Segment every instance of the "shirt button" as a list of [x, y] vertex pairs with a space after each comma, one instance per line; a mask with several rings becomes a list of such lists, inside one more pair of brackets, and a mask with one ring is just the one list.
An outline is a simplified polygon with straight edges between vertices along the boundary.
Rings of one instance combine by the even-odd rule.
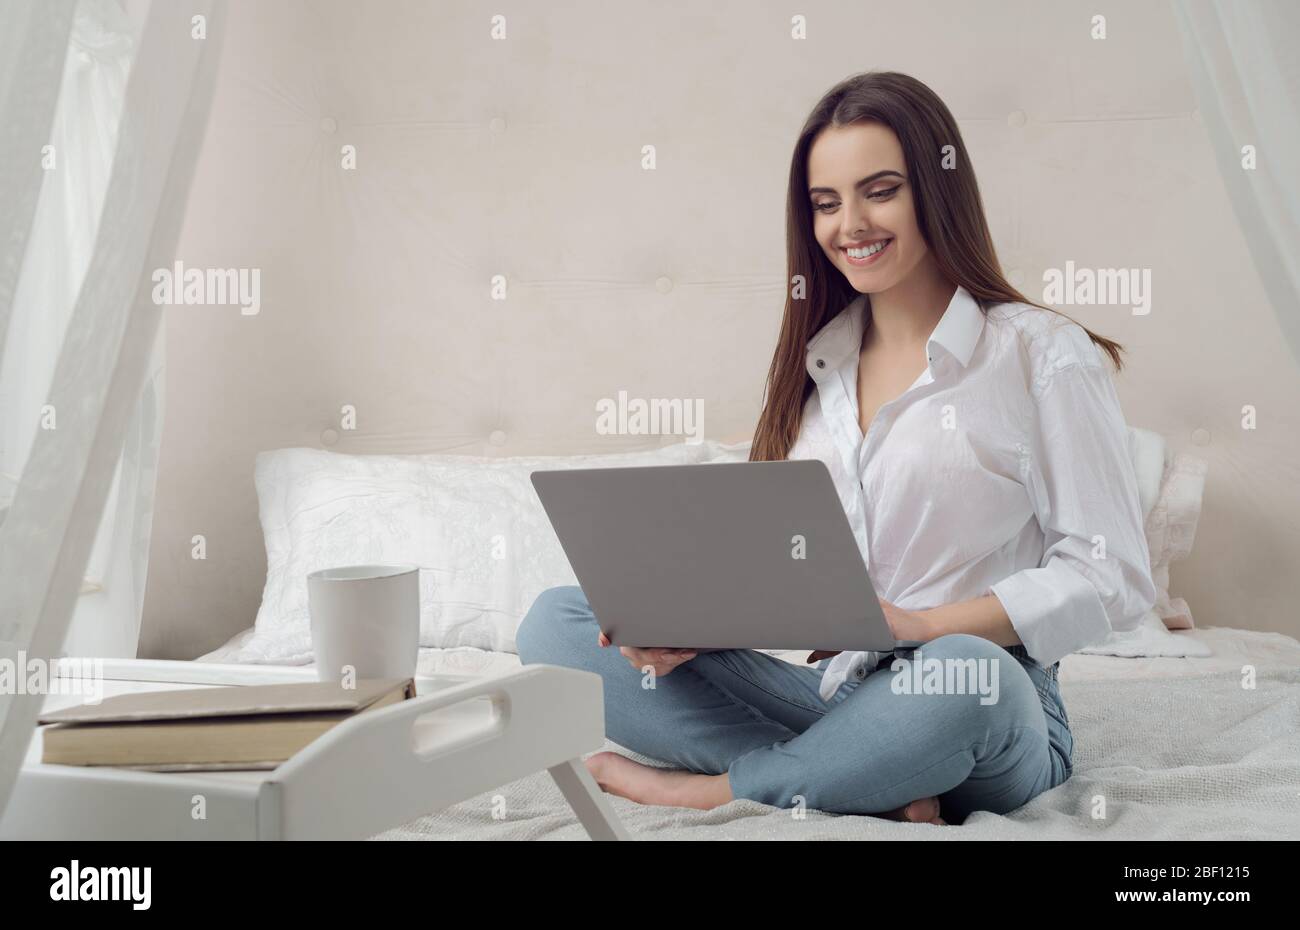
[[825, 361], [822, 359], [817, 359], [816, 364], [817, 368], [821, 369], [825, 369]]

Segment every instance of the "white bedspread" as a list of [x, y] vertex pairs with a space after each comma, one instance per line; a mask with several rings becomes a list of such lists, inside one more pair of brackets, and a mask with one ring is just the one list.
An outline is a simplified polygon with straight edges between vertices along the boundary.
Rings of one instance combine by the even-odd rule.
[[[1098, 679], [1157, 678], [1202, 675], [1215, 671], [1238, 670], [1246, 663], [1268, 668], [1300, 668], [1300, 641], [1282, 634], [1226, 628], [1210, 628], [1175, 632], [1170, 635], [1188, 639], [1210, 652], [1204, 658], [1143, 657], [1133, 658], [1102, 655], [1071, 654], [1061, 661], [1060, 675], [1061, 682]], [[442, 648], [420, 648], [417, 670], [420, 675], [449, 674], [485, 676], [507, 673], [521, 666], [517, 655], [468, 647]], [[221, 647], [198, 658], [199, 662], [234, 662], [244, 643], [254, 632], [251, 628], [238, 634]], [[766, 650], [797, 664], [803, 664], [808, 651]]]
[[[943, 827], [899, 823], [869, 816], [839, 816], [810, 811], [800, 820], [792, 812], [741, 799], [711, 811], [642, 806], [613, 796], [611, 803], [633, 836], [644, 839], [690, 840], [811, 839], [1300, 839], [1300, 671], [1262, 671], [1253, 690], [1242, 689], [1238, 672], [1168, 679], [1095, 680], [1061, 684], [1076, 738], [1074, 776], [1008, 816], [977, 811], [963, 825]], [[548, 775], [538, 773], [375, 837], [379, 839], [581, 839], [586, 837]], [[495, 796], [504, 798], [505, 820], [493, 819]], [[1105, 818], [1093, 818], [1100, 797], [1105, 799]]]
[[[1007, 816], [976, 812], [963, 826], [938, 827], [899, 823], [867, 816], [837, 816], [809, 810], [801, 820], [791, 812], [742, 799], [712, 811], [641, 806], [617, 797], [610, 801], [633, 835], [645, 839], [1269, 839], [1300, 839], [1300, 641], [1280, 634], [1220, 628], [1179, 632], [1211, 648], [1206, 658], [1129, 658], [1074, 654], [1062, 660], [1060, 681], [1075, 738], [1075, 771], [1070, 780]], [[375, 837], [381, 839], [582, 839], [586, 835], [547, 774], [538, 773]], [[519, 666], [517, 655], [462, 649], [421, 649], [419, 672], [488, 676], [506, 673]], [[1248, 663], [1257, 669], [1257, 688], [1243, 689], [1241, 668]], [[493, 820], [493, 798], [503, 796], [507, 818]], [[604, 746], [648, 763], [655, 762], [608, 742]], [[1098, 798], [1105, 798], [1105, 818], [1092, 817]], [[217, 662], [236, 641], [202, 658]], [[805, 653], [793, 652], [782, 656], [800, 662]]]

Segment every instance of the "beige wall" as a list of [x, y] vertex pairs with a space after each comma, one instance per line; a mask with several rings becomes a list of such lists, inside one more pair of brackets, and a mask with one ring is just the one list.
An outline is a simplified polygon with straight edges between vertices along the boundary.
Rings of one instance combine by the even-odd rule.
[[[253, 624], [266, 568], [251, 471], [257, 450], [319, 444], [344, 403], [358, 408], [359, 428], [328, 448], [350, 452], [454, 451], [499, 455], [627, 449], [637, 442], [594, 434], [594, 401], [611, 395], [704, 397], [709, 438], [742, 436], [752, 429], [783, 298], [783, 190], [793, 138], [814, 101], [835, 82], [858, 70], [897, 68], [928, 82], [957, 115], [975, 164], [1004, 267], [1033, 296], [1047, 267], [1151, 268], [1155, 298], [1148, 317], [1117, 307], [1061, 307], [1078, 320], [1130, 348], [1129, 367], [1117, 381], [1128, 419], [1210, 462], [1205, 504], [1193, 558], [1174, 567], [1171, 590], [1189, 601], [1198, 623], [1298, 633], [1300, 541], [1300, 379], [1253, 269], [1196, 111], [1171, 10], [1163, 3], [1109, 5], [1108, 39], [1089, 38], [1095, 3], [804, 3], [809, 39], [791, 40], [789, 4], [735, 0], [705, 4], [513, 3], [233, 3], [222, 74], [179, 256], [189, 266], [260, 268], [263, 306], [255, 317], [231, 307], [171, 307], [167, 312], [167, 406], [141, 656], [194, 657]], [[489, 41], [490, 13], [507, 15], [508, 41]], [[342, 144], [357, 146], [357, 170], [339, 169]], [[508, 278], [509, 300], [489, 299], [494, 274]], [[1258, 407], [1258, 430], [1240, 429], [1242, 405]], [[640, 149], [656, 145], [658, 170], [641, 170]], [[193, 535], [207, 537], [207, 560], [190, 559]]]

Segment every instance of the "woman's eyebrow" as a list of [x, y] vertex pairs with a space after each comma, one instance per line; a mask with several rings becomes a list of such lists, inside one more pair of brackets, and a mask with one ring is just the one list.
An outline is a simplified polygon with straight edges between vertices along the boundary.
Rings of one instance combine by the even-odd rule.
[[[887, 169], [875, 173], [855, 182], [854, 189], [859, 189], [883, 177], [890, 176], [895, 176], [901, 179], [904, 176], [899, 172], [891, 169]], [[832, 188], [824, 187], [814, 187], [809, 189], [809, 194], [826, 193], [833, 194], [837, 192]]]

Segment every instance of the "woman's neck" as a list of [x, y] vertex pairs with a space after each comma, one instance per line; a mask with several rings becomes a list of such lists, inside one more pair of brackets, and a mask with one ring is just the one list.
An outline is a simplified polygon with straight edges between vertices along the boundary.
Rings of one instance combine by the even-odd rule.
[[869, 323], [864, 334], [864, 345], [873, 344], [888, 351], [903, 350], [927, 342], [950, 303], [956, 288], [935, 270], [922, 264], [909, 277], [888, 290], [870, 295]]

